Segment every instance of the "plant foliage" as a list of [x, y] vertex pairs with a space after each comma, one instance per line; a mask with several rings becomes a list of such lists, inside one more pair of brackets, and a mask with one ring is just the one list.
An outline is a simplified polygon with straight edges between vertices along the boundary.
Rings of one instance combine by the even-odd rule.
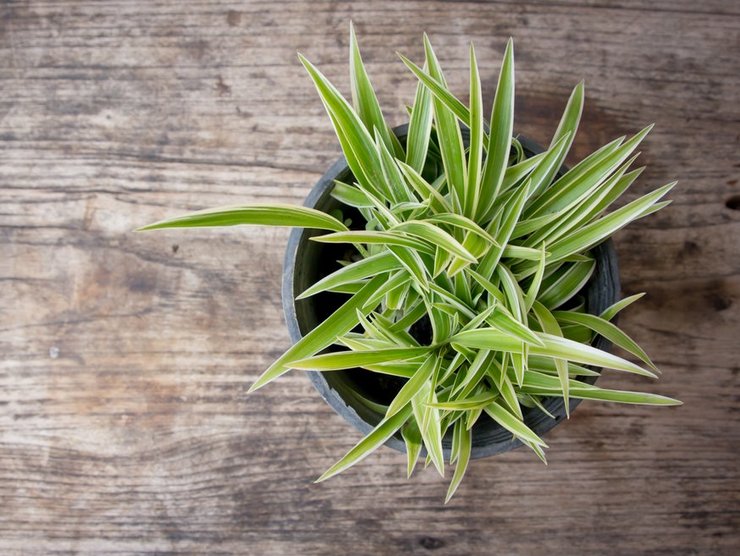
[[[307, 59], [299, 55], [330, 118], [353, 176], [349, 183], [337, 182], [332, 195], [344, 204], [357, 209], [365, 221], [364, 229], [350, 230], [341, 219], [310, 208], [280, 205], [246, 205], [199, 212], [150, 225], [141, 229], [249, 224], [304, 227], [329, 231], [314, 241], [353, 244], [360, 255], [300, 294], [300, 299], [330, 291], [347, 293], [347, 300], [327, 319], [296, 343], [258, 378], [249, 391], [256, 390], [292, 369], [331, 371], [359, 368], [407, 379], [375, 429], [318, 479], [322, 481], [357, 463], [399, 432], [407, 445], [409, 476], [421, 452], [444, 476], [443, 437], [452, 435], [450, 463], [457, 462], [447, 498], [452, 497], [469, 463], [475, 422], [485, 413], [544, 460], [544, 441], [524, 423], [522, 407], [544, 408], [544, 398], [564, 397], [566, 410], [570, 398], [653, 405], [678, 405], [679, 401], [656, 394], [602, 389], [587, 380], [597, 374], [589, 365], [656, 378], [657, 369], [644, 351], [611, 320], [638, 296], [622, 300], [599, 315], [587, 314], [579, 295], [597, 265], [589, 251], [624, 226], [669, 204], [662, 200], [676, 182], [665, 185], [608, 213], [607, 209], [624, 194], [642, 170], [628, 170], [650, 126], [630, 138], [620, 137], [589, 155], [562, 176], [558, 174], [578, 128], [584, 97], [583, 82], [574, 88], [548, 150], [529, 157], [514, 136], [514, 53], [512, 40], [507, 44], [488, 122], [483, 107], [480, 76], [474, 49], [471, 44], [469, 104], [465, 106], [450, 90], [428, 37], [424, 36], [425, 61], [421, 66], [400, 56], [418, 80], [406, 141], [399, 140], [385, 121], [351, 29], [350, 48], [351, 103]], [[591, 346], [599, 334], [640, 360], [640, 365]], [[411, 333], [412, 326], [425, 319], [432, 327], [429, 339]], [[345, 350], [323, 353], [330, 345], [343, 346]], [[469, 130], [469, 142], [464, 142], [462, 128]]]

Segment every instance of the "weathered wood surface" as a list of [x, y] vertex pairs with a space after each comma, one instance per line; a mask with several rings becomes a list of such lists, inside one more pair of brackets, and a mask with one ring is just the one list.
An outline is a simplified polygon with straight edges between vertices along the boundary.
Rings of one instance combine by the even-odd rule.
[[[429, 554], [738, 554], [740, 511], [738, 380], [740, 373], [740, 163], [740, 5], [731, 1], [622, 0], [609, 9], [594, 1], [533, 2], [196, 2], [120, 0], [116, 2], [3, 2], [0, 18], [0, 553], [68, 553]], [[347, 474], [317, 486], [311, 481], [358, 438], [317, 396], [304, 376], [293, 374], [249, 397], [246, 387], [288, 344], [279, 299], [284, 229], [131, 234], [132, 227], [187, 210], [243, 201], [300, 201], [339, 151], [327, 119], [294, 53], [300, 49], [345, 88], [348, 19], [356, 22], [365, 57], [387, 113], [399, 124], [415, 84], [393, 51], [421, 58], [420, 34], [428, 30], [447, 69], [448, 81], [465, 97], [467, 41], [475, 40], [489, 93], [507, 36], [517, 39], [517, 129], [542, 142], [548, 141], [571, 86], [585, 77], [588, 91], [584, 120], [572, 161], [613, 137], [657, 122], [641, 156], [649, 166], [632, 195], [678, 177], [673, 206], [617, 235], [625, 292], [648, 291], [650, 295], [620, 321], [653, 355], [665, 375], [652, 389], [685, 400], [681, 408], [653, 409], [584, 403], [569, 422], [550, 433], [549, 467], [522, 451], [474, 462], [454, 501], [442, 506], [446, 483], [429, 470], [406, 482], [402, 455], [384, 449]], [[617, 387], [650, 386], [628, 377], [610, 375], [603, 382]]]

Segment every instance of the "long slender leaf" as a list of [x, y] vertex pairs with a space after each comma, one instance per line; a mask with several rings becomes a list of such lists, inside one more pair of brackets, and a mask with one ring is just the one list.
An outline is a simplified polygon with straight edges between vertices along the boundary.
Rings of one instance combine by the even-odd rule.
[[455, 434], [458, 439], [458, 454], [456, 467], [445, 499], [445, 505], [453, 497], [466, 471], [469, 464], [472, 448], [472, 431], [465, 428], [463, 421], [458, 421], [455, 425]]
[[401, 431], [405, 443], [407, 455], [407, 478], [410, 478], [418, 461], [422, 446], [422, 439], [418, 425], [414, 419], [410, 419], [403, 427]]
[[538, 333], [545, 344], [545, 347], [533, 346], [529, 347], [531, 354], [565, 359], [579, 363], [605, 367], [650, 377], [657, 378], [655, 374], [632, 363], [622, 358], [596, 348], [553, 335], [545, 333]]
[[377, 291], [383, 283], [387, 283], [386, 276], [380, 275], [370, 280], [360, 291], [347, 301], [331, 315], [280, 356], [249, 388], [249, 392], [255, 391], [290, 370], [287, 362], [312, 356], [332, 344], [337, 338], [347, 333], [358, 324], [357, 308], [366, 314], [372, 311], [375, 307], [366, 305], [375, 296]]
[[570, 96], [565, 109], [555, 133], [550, 144], [550, 148], [567, 135], [565, 148], [559, 157], [556, 163], [549, 171], [544, 181], [549, 184], [564, 161], [568, 151], [575, 137], [582, 113], [584, 98], [584, 83], [582, 80], [574, 89]]
[[554, 262], [574, 253], [579, 253], [594, 246], [609, 237], [619, 229], [643, 215], [644, 211], [669, 192], [677, 182], [672, 182], [630, 203], [608, 215], [576, 231], [556, 242], [549, 247], [551, 254], [550, 261]]
[[[464, 162], [465, 158], [463, 142], [460, 128], [456, 116], [445, 104], [435, 97], [432, 102], [436, 131], [447, 183], [453, 196], [453, 205], [462, 208], [468, 203], [465, 198], [467, 194], [466, 184], [467, 178]], [[424, 34], [424, 43], [426, 58], [430, 75], [445, 85], [444, 76], [428, 37]]]
[[478, 200], [480, 195], [479, 184], [481, 173], [483, 150], [483, 113], [481, 85], [474, 47], [471, 42], [469, 51], [470, 69], [470, 117], [469, 121], [470, 139], [468, 158], [467, 192], [465, 198], [464, 215], [473, 217], [477, 211]]
[[402, 427], [411, 414], [411, 407], [407, 406], [391, 417], [384, 420], [354, 447], [341, 459], [331, 467], [320, 477], [315, 481], [316, 483], [324, 481], [354, 465], [365, 458], [382, 445]]
[[552, 314], [560, 321], [566, 323], [570, 323], [584, 326], [602, 336], [618, 346], [639, 358], [652, 369], [657, 372], [658, 370], [645, 352], [635, 341], [613, 324], [608, 321], [597, 316], [585, 313], [579, 313], [568, 311], [556, 311]]
[[616, 302], [603, 311], [600, 316], [603, 320], [611, 321], [617, 314], [630, 305], [643, 297], [646, 293], [642, 293], [634, 294]]
[[433, 253], [433, 248], [429, 245], [419, 240], [397, 231], [347, 231], [332, 233], [311, 237], [310, 240], [322, 243], [343, 243], [392, 245], [406, 247], [418, 251]]
[[[470, 116], [468, 108], [460, 101], [449, 92], [445, 83], [438, 77], [434, 75], [431, 69], [424, 70], [407, 58], [401, 54], [398, 54], [401, 59], [404, 63], [433, 95], [435, 99], [439, 100], [449, 110], [466, 125], [469, 123]], [[427, 57], [427, 62], [424, 67], [429, 68], [429, 61]], [[425, 42], [429, 41], [425, 37]]]
[[494, 420], [517, 437], [535, 444], [539, 446], [548, 447], [531, 429], [518, 419], [499, 403], [494, 401], [483, 410]]
[[442, 361], [439, 357], [432, 354], [421, 363], [418, 369], [410, 379], [404, 385], [390, 404], [385, 417], [389, 417], [407, 405], [423, 388], [437, 370]]
[[361, 280], [383, 273], [399, 269], [401, 266], [392, 254], [388, 252], [382, 252], [377, 254], [353, 263], [347, 266], [341, 268], [329, 275], [313, 284], [302, 293], [295, 298], [298, 299], [303, 299], [324, 291], [339, 287], [344, 284]]
[[348, 230], [344, 224], [330, 215], [312, 208], [283, 204], [252, 204], [254, 205], [232, 206], [222, 207], [195, 212], [140, 227], [136, 231], [144, 231], [171, 228], [214, 227], [244, 225], [279, 226], [299, 227], [337, 231], [343, 231]]
[[473, 330], [468, 330], [460, 332], [451, 337], [450, 341], [453, 345], [457, 344], [470, 348], [479, 349], [502, 350], [512, 352], [521, 352], [521, 341], [515, 337], [496, 328], [484, 327]]
[[[431, 95], [427, 87], [420, 81], [417, 85], [413, 107], [409, 123], [407, 139], [405, 162], [418, 173], [422, 173], [426, 159], [432, 126], [432, 120], [433, 116], [432, 112]], [[427, 69], [426, 63], [423, 70]]]
[[374, 193], [383, 190], [383, 180], [379, 157], [370, 132], [349, 104], [339, 92], [318, 69], [299, 53], [299, 58], [309, 74], [331, 119], [350, 167], [356, 179]]
[[548, 308], [555, 308], [560, 306], [568, 301], [582, 289], [591, 277], [595, 269], [596, 265], [595, 259], [585, 263], [576, 263], [571, 265], [565, 270], [554, 275], [557, 279], [548, 283], [542, 290], [539, 296], [539, 301]]
[[402, 348], [391, 348], [372, 351], [344, 351], [319, 355], [312, 357], [286, 362], [286, 365], [295, 369], [322, 371], [331, 371], [349, 369], [366, 365], [406, 360], [424, 355], [429, 352], [429, 347], [404, 347]]
[[[563, 332], [556, 318], [546, 307], [543, 303], [535, 301], [532, 307], [533, 311], [543, 330], [545, 332], [555, 337], [564, 337]], [[556, 357], [552, 357], [554, 362], [565, 404], [566, 416], [570, 418], [569, 389], [569, 371], [567, 362], [564, 358]]]
[[394, 227], [391, 232], [396, 230], [401, 231], [442, 248], [451, 254], [462, 258], [474, 264], [478, 260], [462, 246], [455, 238], [440, 228], [433, 225], [426, 221], [406, 221]]
[[[392, 150], [396, 148], [391, 138], [392, 134], [385, 122], [380, 106], [362, 60], [353, 25], [350, 21], [350, 79], [352, 87], [352, 99], [356, 111], [368, 131], [372, 133], [373, 128], [377, 129], [383, 142], [387, 149]], [[396, 156], [403, 156], [403, 151], [396, 151]]]
[[[639, 392], [599, 389], [588, 389], [584, 390], [572, 388], [570, 391], [570, 397], [581, 399], [607, 401], [630, 404], [669, 406], [675, 406], [682, 405], [681, 401], [668, 397], [656, 394]], [[559, 396], [559, 392], [540, 389], [530, 389], [528, 392], [534, 395], [549, 396]]]
[[513, 39], [508, 40], [500, 72], [492, 110], [486, 160], [481, 182], [480, 193], [477, 215], [484, 218], [493, 205], [499, 193], [508, 162], [513, 128], [514, 106], [514, 72]]

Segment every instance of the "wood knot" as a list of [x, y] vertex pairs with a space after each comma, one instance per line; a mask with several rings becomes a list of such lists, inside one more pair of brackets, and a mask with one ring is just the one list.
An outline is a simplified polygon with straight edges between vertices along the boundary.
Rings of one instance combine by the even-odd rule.
[[736, 210], [740, 210], [740, 195], [735, 195], [733, 196], [732, 196], [726, 200], [725, 205], [728, 209], [738, 211]]
[[419, 544], [424, 548], [428, 550], [435, 550], [444, 547], [445, 545], [444, 541], [440, 539], [432, 537], [424, 536], [419, 539]]

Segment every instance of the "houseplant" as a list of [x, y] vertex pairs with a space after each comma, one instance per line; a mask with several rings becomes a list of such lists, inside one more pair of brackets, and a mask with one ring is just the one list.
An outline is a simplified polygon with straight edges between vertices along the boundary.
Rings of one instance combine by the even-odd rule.
[[[295, 343], [258, 378], [249, 391], [260, 388], [291, 369], [309, 370], [323, 397], [367, 435], [318, 480], [324, 480], [355, 464], [385, 442], [406, 447], [409, 476], [422, 452], [443, 476], [445, 459], [456, 464], [447, 499], [455, 492], [477, 445], [481, 456], [524, 443], [544, 461], [544, 442], [534, 429], [546, 431], [580, 399], [672, 406], [681, 402], [654, 394], [602, 389], [594, 384], [602, 367], [656, 378], [657, 370], [643, 350], [611, 321], [640, 295], [617, 301], [618, 281], [614, 251], [608, 238], [618, 229], [667, 205], [661, 200], [676, 182], [664, 186], [605, 215], [605, 210], [630, 187], [642, 170], [630, 170], [636, 148], [651, 128], [610, 142], [568, 170], [562, 165], [578, 126], [583, 102], [583, 82], [575, 87], [550, 145], [545, 151], [513, 135], [514, 75], [513, 42], [507, 43], [488, 126], [484, 118], [480, 78], [474, 50], [471, 44], [469, 105], [461, 103], [449, 89], [429, 40], [424, 36], [425, 62], [422, 68], [401, 56], [418, 81], [408, 126], [394, 130], [386, 125], [351, 29], [350, 34], [351, 104], [307, 59], [299, 56], [319, 92], [345, 155], [319, 183], [302, 207], [286, 205], [245, 205], [198, 212], [145, 226], [142, 230], [251, 224], [299, 227], [289, 242], [284, 290], [286, 313]], [[605, 351], [610, 341], [641, 360], [641, 366]], [[498, 438], [482, 445], [475, 440], [493, 431]]]

